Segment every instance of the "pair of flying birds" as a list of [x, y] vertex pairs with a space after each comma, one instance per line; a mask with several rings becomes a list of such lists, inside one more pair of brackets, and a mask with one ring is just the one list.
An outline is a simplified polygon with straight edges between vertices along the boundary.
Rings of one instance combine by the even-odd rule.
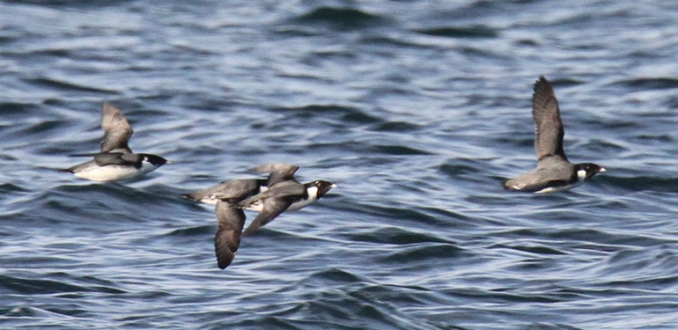
[[[220, 269], [226, 268], [234, 258], [241, 236], [247, 236], [272, 220], [285, 210], [299, 209], [315, 201], [336, 186], [330, 182], [322, 180], [301, 184], [293, 178], [298, 166], [283, 164], [268, 164], [253, 168], [255, 172], [270, 173], [267, 179], [243, 179], [226, 181], [212, 187], [184, 196], [190, 199], [216, 205], [216, 211], [219, 224], [215, 238], [215, 248]], [[509, 190], [540, 193], [568, 190], [606, 170], [597, 164], [589, 163], [572, 164], [568, 160], [563, 149], [564, 132], [557, 100], [551, 84], [542, 76], [535, 82], [532, 100], [532, 113], [535, 126], [535, 136], [534, 145], [538, 161], [536, 168], [514, 178], [502, 181], [502, 186]], [[93, 160], [62, 170], [78, 177], [96, 181], [113, 181], [129, 179], [148, 173], [169, 162], [160, 156], [140, 153], [133, 154], [127, 143], [133, 132], [125, 117], [112, 105], [105, 103], [103, 107], [102, 126], [104, 135], [100, 153], [86, 155], [93, 156]], [[260, 212], [252, 224], [242, 233], [245, 218], [242, 208]]]
[[[293, 177], [299, 166], [284, 164], [267, 164], [252, 168], [255, 173], [269, 173], [268, 179], [239, 179], [223, 182], [211, 187], [183, 196], [187, 198], [209, 204], [216, 204], [218, 227], [215, 237], [215, 250], [219, 266], [222, 270], [231, 263], [240, 243], [240, 238], [251, 234], [274, 219], [284, 211], [300, 209], [314, 202], [337, 185], [324, 180], [318, 180], [303, 184]], [[152, 171], [169, 162], [162, 157], [145, 153], [133, 154], [127, 143], [133, 132], [127, 120], [118, 109], [106, 102], [103, 107], [102, 125], [104, 135], [100, 153], [75, 156], [90, 156], [94, 159], [61, 171], [73, 173], [77, 177], [98, 181], [116, 181], [134, 178]], [[243, 209], [260, 212], [244, 232], [245, 215]]]
[[[324, 180], [318, 180], [303, 184], [299, 183], [294, 177], [294, 173], [299, 169], [297, 165], [279, 164], [268, 164], [255, 167], [251, 170], [258, 173], [269, 173], [268, 179], [237, 179], [223, 182], [205, 189], [193, 193], [182, 195], [186, 198], [208, 204], [216, 204], [216, 211], [218, 226], [215, 236], [215, 251], [219, 268], [224, 269], [231, 263], [234, 258], [240, 242], [240, 238], [251, 234], [274, 219], [284, 211], [298, 210], [314, 202], [337, 185]], [[259, 212], [257, 216], [247, 228], [243, 231], [245, 220], [243, 209]]]

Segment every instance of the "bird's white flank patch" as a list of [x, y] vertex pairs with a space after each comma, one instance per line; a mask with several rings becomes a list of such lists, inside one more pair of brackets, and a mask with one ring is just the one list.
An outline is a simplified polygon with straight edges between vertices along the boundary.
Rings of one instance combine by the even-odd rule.
[[264, 203], [260, 200], [258, 200], [253, 203], [247, 206], [246, 209], [249, 210], [257, 212], [261, 212], [263, 211]]

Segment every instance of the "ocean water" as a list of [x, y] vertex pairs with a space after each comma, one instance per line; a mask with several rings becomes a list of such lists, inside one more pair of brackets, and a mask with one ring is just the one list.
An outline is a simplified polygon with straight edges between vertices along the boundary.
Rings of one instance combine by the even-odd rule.
[[[678, 329], [678, 119], [678, 5], [668, 1], [298, 1], [33, 1], [0, 1], [0, 329]], [[233, 264], [223, 271], [217, 268], [213, 248], [215, 209], [182, 199], [180, 195], [227, 179], [251, 177], [250, 166], [272, 162], [298, 163], [300, 181], [326, 179], [339, 185], [317, 203], [297, 212], [285, 213], [257, 233], [243, 240]], [[535, 166], [530, 101], [533, 83], [541, 74], [553, 82], [565, 127], [565, 151], [572, 162], [596, 162], [608, 171], [573, 191], [544, 195], [503, 192], [500, 181]], [[98, 151], [101, 104], [107, 100], [120, 108], [136, 130], [129, 144], [135, 151], [161, 155], [173, 162], [134, 182], [96, 184], [54, 170], [84, 161], [68, 155]]]

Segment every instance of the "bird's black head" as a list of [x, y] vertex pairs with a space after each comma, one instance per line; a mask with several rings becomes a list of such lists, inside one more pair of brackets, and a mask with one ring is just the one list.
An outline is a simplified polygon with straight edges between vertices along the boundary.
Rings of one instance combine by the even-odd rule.
[[150, 163], [154, 166], [159, 167], [165, 164], [170, 163], [167, 160], [162, 157], [156, 155], [148, 154], [138, 154], [144, 157], [143, 158], [142, 161]]
[[333, 183], [328, 181], [322, 180], [316, 180], [311, 183], [311, 185], [317, 187], [318, 190], [317, 197], [320, 198], [330, 190], [336, 187], [336, 184]]
[[[584, 163], [576, 165], [578, 174], [581, 177], [585, 180], [587, 180], [599, 173], [606, 172], [605, 168], [593, 163]], [[582, 175], [579, 171], [583, 171]], [[583, 178], [582, 176], [583, 173]]]

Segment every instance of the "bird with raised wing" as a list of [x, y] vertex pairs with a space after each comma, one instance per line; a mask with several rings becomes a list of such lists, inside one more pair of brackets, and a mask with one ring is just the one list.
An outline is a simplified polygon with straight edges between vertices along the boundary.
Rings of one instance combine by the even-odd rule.
[[574, 164], [569, 162], [563, 150], [564, 131], [557, 99], [551, 84], [541, 75], [539, 79], [535, 84], [532, 102], [532, 113], [535, 126], [535, 136], [534, 145], [538, 162], [537, 167], [515, 178], [504, 180], [501, 185], [506, 189], [517, 191], [543, 193], [567, 190], [577, 186], [590, 179], [597, 174], [607, 171], [602, 167], [593, 163], [586, 163]]
[[132, 128], [122, 113], [115, 107], [108, 103], [104, 103], [103, 108], [101, 126], [104, 131], [104, 136], [100, 146], [100, 152], [92, 154], [83, 154], [75, 156], [90, 156], [94, 159], [59, 171], [72, 173], [77, 177], [95, 181], [114, 181], [130, 179], [146, 174], [169, 162], [162, 157], [155, 155], [142, 153], [134, 154], [128, 145], [129, 140], [133, 133]]

